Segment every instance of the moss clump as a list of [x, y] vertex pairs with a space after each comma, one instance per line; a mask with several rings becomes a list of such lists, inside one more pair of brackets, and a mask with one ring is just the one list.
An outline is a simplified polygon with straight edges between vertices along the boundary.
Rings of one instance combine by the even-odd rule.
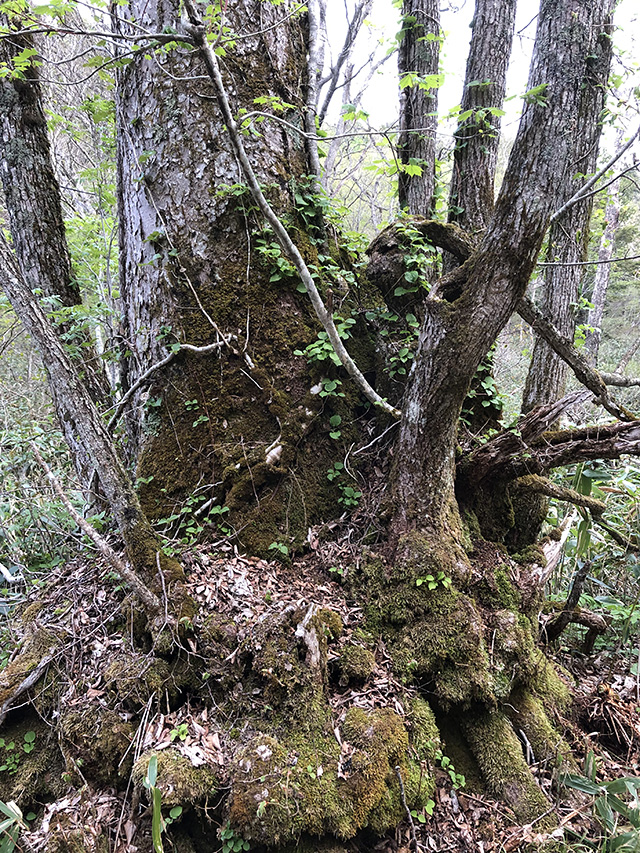
[[531, 746], [534, 761], [545, 760], [551, 761], [556, 767], [569, 764], [572, 768], [576, 763], [572, 760], [570, 747], [551, 723], [540, 700], [528, 691], [522, 690], [516, 696], [512, 697], [512, 701], [507, 708], [507, 713], [515, 728], [523, 731]]
[[323, 624], [325, 633], [329, 640], [337, 640], [343, 635], [344, 627], [340, 614], [333, 610], [325, 608], [318, 611], [318, 617]]
[[172, 677], [169, 665], [166, 661], [133, 651], [123, 651], [107, 668], [103, 674], [106, 688], [116, 695], [127, 707], [135, 709], [144, 706], [151, 695], [164, 695], [166, 692], [171, 700], [177, 695], [177, 688]]
[[467, 707], [474, 701], [493, 702], [492, 683], [489, 670], [489, 661], [483, 637], [484, 629], [481, 615], [470, 598], [452, 589], [439, 588], [430, 592], [421, 617], [389, 640], [389, 647], [397, 669], [404, 677], [430, 681], [442, 707], [460, 706]]
[[53, 632], [43, 628], [38, 628], [25, 642], [19, 655], [0, 672], [0, 708], [12, 697], [15, 690], [33, 671], [46, 656], [53, 656], [61, 641]]
[[[37, 799], [54, 799], [62, 794], [67, 785], [62, 779], [64, 765], [55, 735], [50, 727], [35, 713], [21, 714], [19, 719], [15, 720], [10, 716], [0, 730], [0, 734], [7, 744], [13, 742], [18, 760], [15, 772], [0, 771], [0, 801], [15, 800], [19, 806], [30, 805]], [[34, 749], [26, 754], [22, 748], [25, 734], [31, 731], [35, 732]], [[7, 754], [0, 747], [0, 766]]]
[[157, 777], [156, 786], [161, 792], [163, 806], [172, 807], [178, 805], [185, 807], [201, 803], [218, 791], [219, 784], [216, 773], [208, 766], [194, 767], [190, 761], [175, 749], [170, 749], [145, 753], [133, 764], [132, 777], [133, 781], [139, 792], [144, 789], [144, 784], [151, 757], [155, 755], [157, 759]]
[[524, 758], [521, 745], [506, 717], [498, 711], [480, 711], [466, 716], [461, 720], [461, 729], [477, 762], [489, 792], [509, 804], [514, 812], [518, 821], [529, 822], [541, 815], [549, 809], [550, 804], [536, 783]]
[[347, 645], [343, 649], [336, 665], [339, 676], [340, 685], [345, 686], [351, 683], [364, 683], [370, 678], [375, 670], [376, 664], [375, 657], [372, 652], [360, 646], [354, 645]]
[[330, 730], [312, 732], [304, 739], [286, 733], [279, 738], [259, 732], [236, 756], [231, 769], [232, 785], [230, 800], [229, 820], [239, 835], [270, 846], [296, 842], [304, 834], [349, 839], [366, 826], [380, 833], [397, 824], [404, 814], [395, 767], [401, 768], [407, 799], [411, 807], [423, 808], [433, 790], [433, 784], [419, 764], [408, 759], [408, 735], [401, 718], [389, 708], [368, 713], [356, 707], [347, 712], [341, 737], [349, 751], [342, 752]]
[[[541, 650], [536, 650], [533, 658], [534, 664], [529, 684], [530, 689], [539, 696], [544, 706], [548, 710], [555, 708], [566, 711], [570, 705], [572, 699], [570, 691], [567, 685], [558, 674], [559, 667], [550, 661]], [[567, 678], [571, 679], [570, 673], [566, 673]]]
[[123, 720], [117, 713], [102, 706], [89, 703], [67, 709], [63, 712], [60, 723], [60, 728], [68, 772], [76, 776], [76, 769], [80, 768], [83, 777], [99, 785], [116, 787], [123, 779], [128, 779], [131, 769], [132, 759], [126, 757], [130, 749], [135, 727], [130, 723]]
[[415, 750], [420, 760], [428, 759], [432, 761], [441, 745], [440, 732], [433, 712], [429, 704], [420, 697], [416, 696], [409, 700], [406, 706], [407, 716], [406, 721], [411, 745]]

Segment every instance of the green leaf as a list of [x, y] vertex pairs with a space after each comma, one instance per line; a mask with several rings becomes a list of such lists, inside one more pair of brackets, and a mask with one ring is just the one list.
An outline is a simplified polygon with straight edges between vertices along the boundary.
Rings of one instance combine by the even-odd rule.
[[564, 785], [590, 795], [597, 795], [602, 793], [602, 788], [594, 782], [581, 776], [569, 774], [563, 778]]
[[164, 853], [164, 850], [161, 837], [163, 826], [161, 807], [161, 793], [158, 788], [152, 787], [151, 791], [152, 795], [153, 814], [152, 819], [152, 837], [154, 853]]
[[157, 756], [153, 755], [150, 759], [147, 772], [147, 780], [150, 787], [154, 787], [157, 780], [157, 771], [158, 765]]

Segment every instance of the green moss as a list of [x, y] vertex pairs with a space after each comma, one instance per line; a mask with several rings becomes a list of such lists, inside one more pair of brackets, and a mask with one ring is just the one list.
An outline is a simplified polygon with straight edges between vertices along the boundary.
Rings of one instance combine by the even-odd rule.
[[535, 761], [550, 761], [554, 766], [559, 767], [563, 765], [568, 769], [573, 769], [576, 763], [572, 760], [570, 747], [551, 723], [540, 700], [528, 691], [522, 690], [515, 696], [506, 708], [506, 713], [516, 729], [523, 731], [530, 743]]
[[506, 717], [498, 711], [483, 711], [467, 715], [461, 721], [461, 728], [475, 758], [490, 793], [507, 803], [513, 810], [519, 822], [529, 822], [539, 817], [550, 808], [550, 804], [536, 783], [524, 758], [521, 745]]
[[14, 692], [25, 679], [41, 662], [46, 656], [53, 656], [61, 641], [52, 631], [40, 627], [29, 637], [24, 642], [20, 654], [0, 672], [0, 707], [13, 696]]
[[[0, 801], [15, 800], [19, 806], [31, 805], [37, 798], [54, 799], [62, 794], [67, 787], [62, 778], [64, 765], [55, 734], [50, 727], [37, 715], [31, 711], [20, 715], [19, 719], [8, 718], [0, 731], [0, 734], [6, 743], [15, 743], [19, 759], [15, 773], [4, 771], [0, 772]], [[35, 732], [34, 749], [28, 753], [23, 752], [24, 736], [29, 731]], [[0, 765], [5, 751], [0, 747]]]
[[324, 630], [329, 640], [337, 640], [342, 636], [344, 629], [343, 621], [339, 613], [333, 610], [326, 608], [319, 610], [318, 616], [324, 626]]
[[172, 807], [180, 804], [184, 808], [205, 802], [209, 797], [213, 797], [218, 790], [219, 782], [215, 771], [209, 765], [194, 767], [190, 760], [171, 747], [165, 750], [153, 751], [144, 754], [133, 764], [132, 781], [140, 793], [144, 790], [144, 781], [146, 777], [151, 757], [155, 755], [157, 759], [157, 775], [156, 786], [161, 792], [163, 806]]
[[[570, 690], [558, 673], [559, 667], [550, 661], [541, 650], [536, 650], [534, 657], [534, 666], [529, 683], [530, 689], [537, 694], [547, 709], [551, 710], [555, 708], [563, 711], [567, 710], [572, 700]], [[566, 673], [567, 680], [572, 680], [570, 674]]]
[[409, 700], [406, 706], [407, 715], [406, 722], [411, 745], [417, 754], [419, 760], [429, 759], [433, 760], [437, 751], [441, 746], [440, 732], [433, 712], [429, 704], [423, 699], [416, 696]]
[[336, 665], [340, 678], [340, 683], [343, 687], [350, 683], [364, 683], [371, 677], [375, 669], [376, 665], [375, 657], [372, 652], [360, 646], [354, 645], [347, 645], [342, 650]]
[[115, 787], [124, 780], [128, 779], [132, 764], [132, 758], [126, 755], [131, 752], [131, 742], [135, 732], [134, 726], [129, 722], [124, 721], [117, 713], [99, 705], [85, 703], [64, 710], [60, 722], [60, 730], [68, 772], [77, 777], [78, 769], [86, 780], [90, 780], [98, 786]]
[[104, 671], [103, 676], [106, 688], [117, 696], [127, 707], [136, 709], [145, 706], [150, 696], [155, 695], [168, 695], [170, 699], [175, 697], [178, 691], [168, 663], [164, 660], [132, 651], [123, 650]]
[[423, 808], [433, 790], [433, 784], [419, 764], [408, 759], [408, 736], [401, 717], [388, 708], [368, 713], [358, 708], [350, 708], [342, 728], [342, 740], [349, 752], [343, 753], [329, 729], [321, 734], [317, 729], [309, 737], [295, 740], [287, 733], [278, 738], [259, 732], [233, 761], [229, 819], [240, 835], [270, 846], [297, 841], [303, 835], [332, 835], [338, 838], [350, 838], [365, 826], [382, 833], [402, 820], [403, 813], [395, 767], [399, 765], [406, 786], [407, 798], [412, 807]]

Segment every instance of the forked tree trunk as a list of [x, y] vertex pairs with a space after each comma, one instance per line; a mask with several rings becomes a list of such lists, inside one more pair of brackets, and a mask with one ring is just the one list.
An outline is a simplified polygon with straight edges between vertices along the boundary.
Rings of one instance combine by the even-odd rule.
[[439, 282], [429, 296], [418, 349], [405, 393], [394, 475], [394, 535], [396, 543], [403, 532], [418, 528], [442, 535], [450, 531], [457, 511], [454, 490], [455, 442], [458, 415], [475, 370], [524, 294], [552, 213], [563, 197], [563, 189], [573, 173], [573, 140], [583, 101], [583, 88], [590, 75], [589, 60], [601, 34], [610, 4], [604, 0], [594, 3], [581, 0], [542, 3], [528, 89], [539, 87], [543, 97], [526, 105], [495, 209], [479, 248], [461, 268]]

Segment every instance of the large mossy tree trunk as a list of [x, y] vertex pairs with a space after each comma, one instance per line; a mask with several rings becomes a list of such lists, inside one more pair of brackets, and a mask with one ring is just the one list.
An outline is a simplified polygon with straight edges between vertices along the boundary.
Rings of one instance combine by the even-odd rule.
[[[304, 359], [292, 355], [315, 340], [319, 328], [297, 276], [251, 201], [211, 86], [203, 80], [204, 66], [197, 54], [185, 47], [146, 59], [141, 52], [119, 73], [117, 89], [119, 202], [121, 217], [121, 289], [123, 304], [123, 387], [128, 388], [177, 343], [196, 345], [220, 344], [219, 352], [203, 356], [184, 353], [136, 393], [127, 412], [128, 446], [142, 484], [143, 507], [154, 517], [170, 516], [189, 497], [213, 507], [226, 505], [243, 546], [263, 553], [273, 541], [300, 543], [328, 500], [319, 495], [329, 464], [328, 420], [318, 419], [326, 405], [317, 384], [334, 369], [321, 364], [311, 375]], [[240, 34], [259, 29], [259, 33], [244, 36], [224, 55], [223, 77], [235, 113], [254, 110], [258, 98], [288, 104], [283, 117], [293, 127], [304, 127], [306, 62], [304, 30], [292, 4], [273, 5], [251, 0], [230, 4], [227, 25]], [[306, 262], [318, 263], [318, 250], [312, 238], [318, 231], [304, 139], [275, 121], [255, 125], [243, 138], [256, 175], [273, 207], [287, 219]], [[116, 7], [115, 27], [128, 33], [128, 16], [153, 30], [181, 26], [178, 3], [144, 1]], [[303, 467], [299, 464], [310, 445], [315, 449]]]

